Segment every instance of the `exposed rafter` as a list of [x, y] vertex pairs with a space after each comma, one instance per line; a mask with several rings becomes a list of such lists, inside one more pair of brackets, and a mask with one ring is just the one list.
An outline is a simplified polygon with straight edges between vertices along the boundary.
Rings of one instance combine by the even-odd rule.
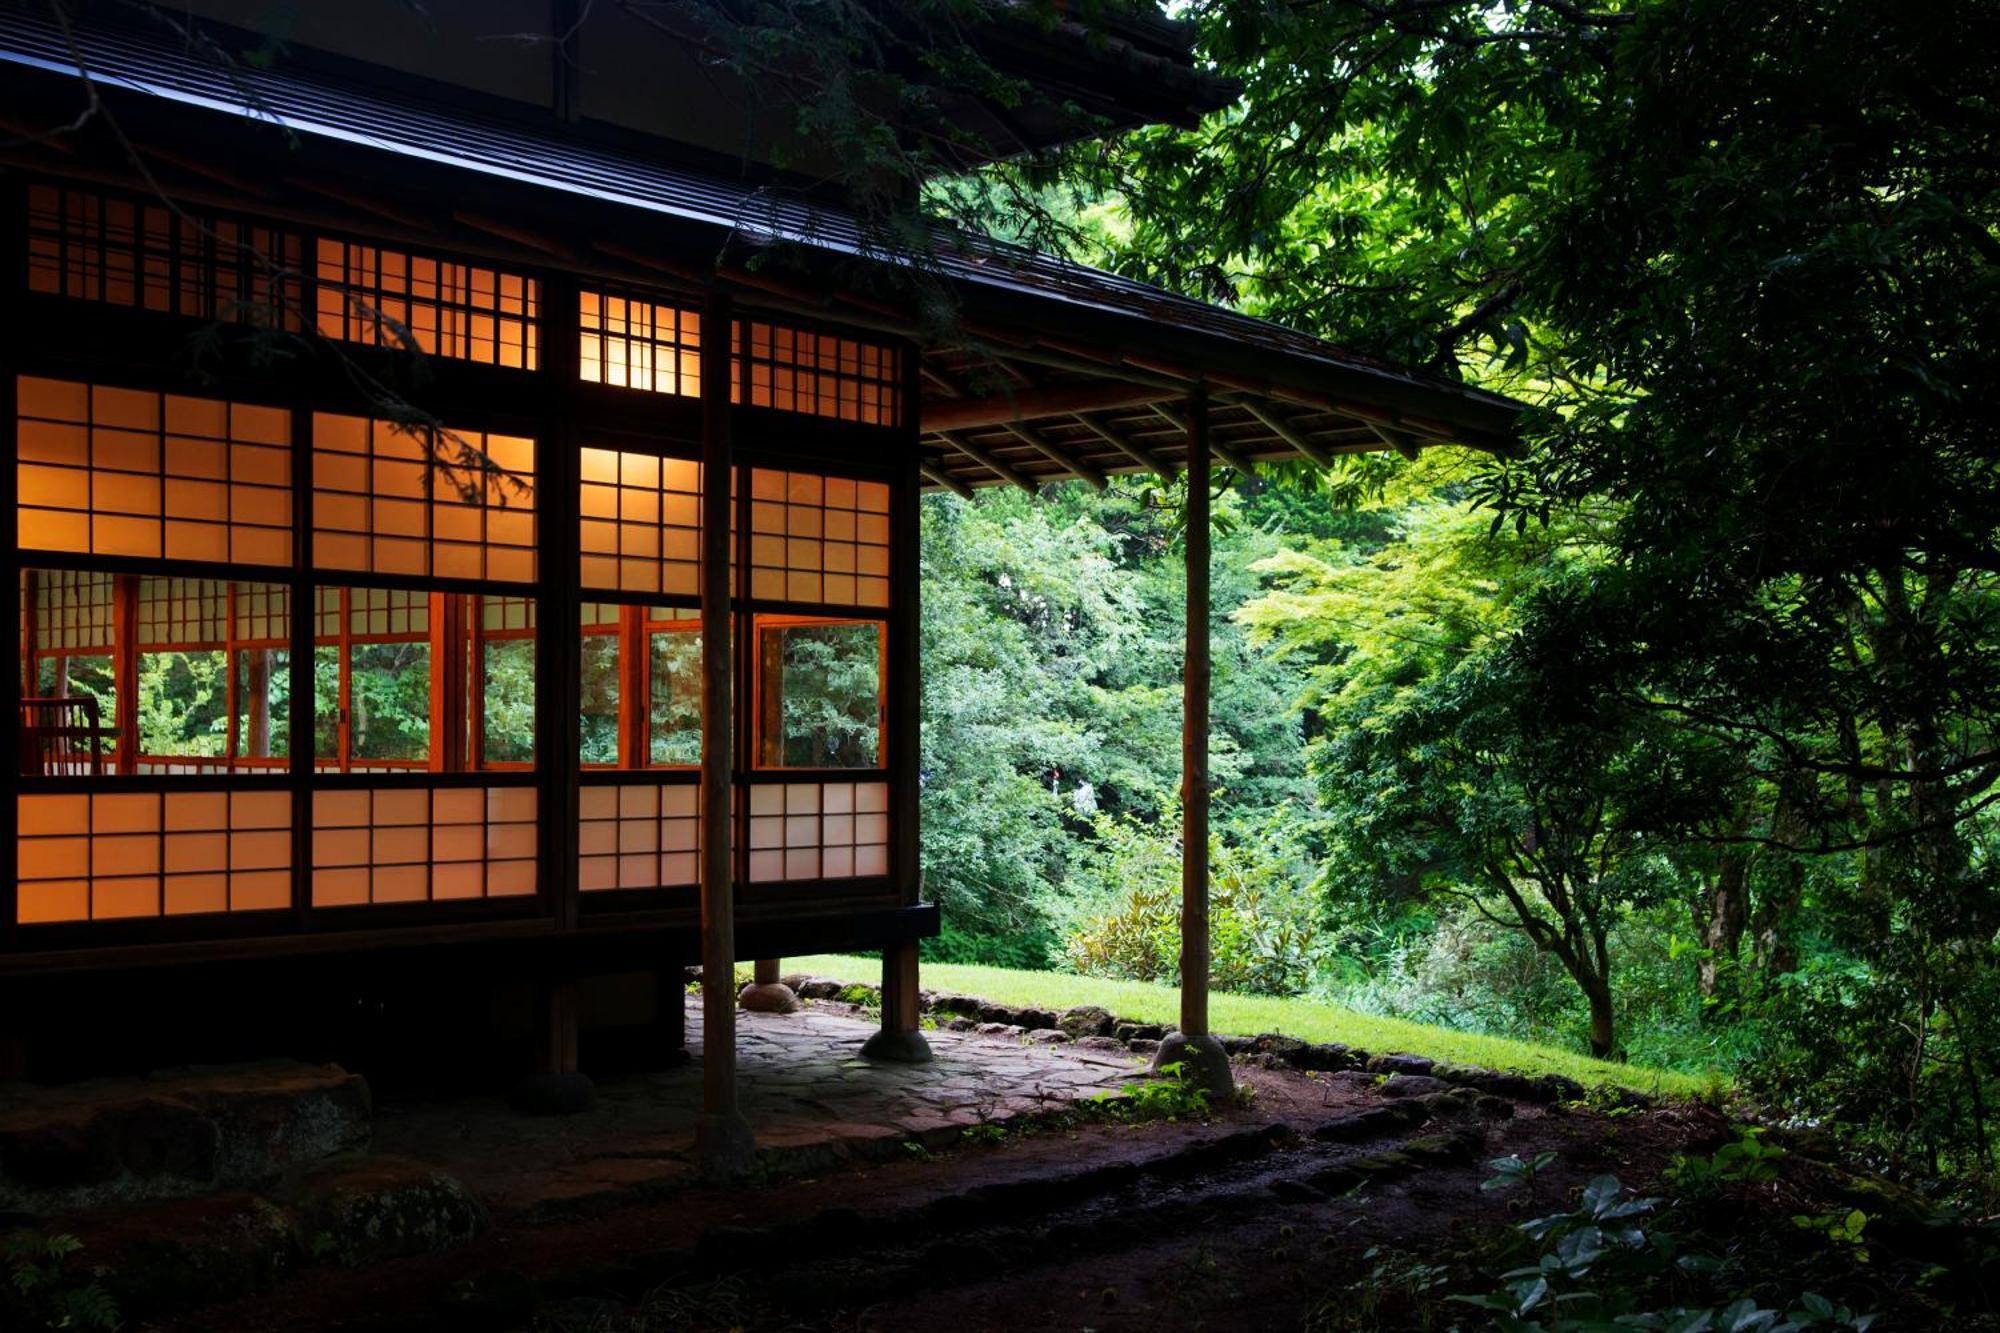
[[1093, 410], [1136, 407], [1180, 397], [1180, 391], [1133, 385], [1119, 382], [1048, 387], [924, 406], [921, 426], [927, 432], [1000, 425]]
[[1055, 446], [1030, 427], [1011, 421], [1003, 423], [1005, 429], [1030, 447], [1064, 468], [1099, 491], [1106, 489], [1107, 483], [1104, 474], [1080, 459]]
[[[1254, 465], [1239, 454], [1210, 438], [1210, 451], [1247, 478], [1256, 477]], [[1183, 415], [1162, 403], [1156, 402], [1149, 405], [1153, 411], [1185, 436], [1192, 432], [1191, 424]]]
[[1037, 491], [1036, 483], [955, 432], [949, 431], [934, 431], [937, 435], [954, 448], [1005, 481], [1018, 487], [1032, 495]]
[[930, 462], [924, 461], [919, 463], [920, 472], [931, 482], [951, 492], [968, 501], [974, 499], [974, 492], [969, 485]]
[[1141, 466], [1152, 470], [1163, 480], [1171, 482], [1176, 476], [1175, 470], [1142, 446], [1135, 443], [1086, 414], [1077, 414], [1074, 419], [1085, 428]]
[[1248, 395], [1241, 395], [1232, 400], [1278, 437], [1312, 462], [1322, 467], [1333, 466], [1333, 456], [1281, 418], [1270, 412]]

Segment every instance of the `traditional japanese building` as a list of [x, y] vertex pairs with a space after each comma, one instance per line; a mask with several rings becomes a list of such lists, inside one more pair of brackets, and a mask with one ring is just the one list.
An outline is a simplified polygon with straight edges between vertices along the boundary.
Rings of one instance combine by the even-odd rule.
[[[1182, 472], [1453, 442], [1505, 447], [1512, 404], [1352, 356], [1311, 338], [1106, 274], [994, 245], [957, 243], [920, 264], [956, 303], [945, 332], [919, 318], [899, 264], [812, 182], [813, 144], [778, 145], [790, 132], [655, 6], [538, 0], [410, 6], [383, 0], [300, 6], [287, 33], [257, 32], [261, 2], [0, 7], [0, 244], [7, 251], [0, 408], [10, 418], [4, 587], [20, 648], [6, 717], [20, 777], [0, 816], [17, 849], [0, 891], [0, 1031], [11, 1072], [53, 1078], [162, 1058], [237, 1059], [305, 1038], [331, 1044], [439, 1017], [413, 1064], [504, 1058], [502, 1034], [533, 1030], [544, 1069], [575, 1070], [596, 1026], [678, 1047], [684, 965], [840, 949], [883, 954], [885, 1055], [918, 1059], [916, 942], [938, 930], [918, 851], [918, 505], [924, 491]], [[1182, 29], [1146, 12], [1040, 25], [997, 6], [985, 53], [1039, 96], [1009, 105], [939, 93], [970, 165], [1096, 129], [1194, 120], [1234, 95], [1191, 65]], [[1190, 635], [1189, 819], [1205, 819], [1206, 634]], [[708, 996], [711, 1105], [728, 1116], [728, 995]], [[1191, 625], [1206, 627], [1206, 484], [1191, 494]]]

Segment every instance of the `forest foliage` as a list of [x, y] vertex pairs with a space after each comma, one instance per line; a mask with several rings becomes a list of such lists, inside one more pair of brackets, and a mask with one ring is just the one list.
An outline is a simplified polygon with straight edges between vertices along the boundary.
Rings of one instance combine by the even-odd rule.
[[[1192, 131], [1161, 129], [1010, 169], [1098, 262], [1527, 401], [1524, 457], [1362, 463], [1328, 483], [1288, 474], [1225, 483], [1216, 553], [1217, 880], [1258, 884], [1243, 924], [1221, 909], [1218, 963], [1251, 988], [1315, 987], [1403, 1013], [1729, 1070], [1789, 1113], [1841, 1127], [1923, 1172], [1990, 1168], [2000, 1014], [1994, 806], [2000, 799], [2000, 477], [1992, 433], [2000, 223], [1990, 5], [1753, 4], [1736, 1], [1271, 4], [1210, 0], [1188, 6], [1204, 56], [1245, 84], [1242, 102]], [[1172, 496], [1125, 486], [1104, 497], [934, 499], [927, 517], [926, 844], [932, 891], [947, 907], [942, 955], [1158, 974], [1171, 864], [1177, 612]]]

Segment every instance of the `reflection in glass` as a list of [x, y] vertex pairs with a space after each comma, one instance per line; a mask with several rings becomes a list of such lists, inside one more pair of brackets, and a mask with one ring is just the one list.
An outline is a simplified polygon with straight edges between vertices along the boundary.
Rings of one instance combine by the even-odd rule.
[[759, 662], [759, 759], [763, 767], [857, 769], [881, 766], [882, 626], [877, 622], [760, 620], [757, 631]]

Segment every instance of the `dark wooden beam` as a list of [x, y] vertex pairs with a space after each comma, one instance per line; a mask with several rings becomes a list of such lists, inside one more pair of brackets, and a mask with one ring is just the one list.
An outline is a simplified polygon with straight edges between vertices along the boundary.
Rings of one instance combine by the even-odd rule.
[[[731, 338], [709, 336], [702, 340], [701, 599], [702, 650], [701, 907], [703, 1105], [695, 1134], [698, 1165], [704, 1177], [725, 1178], [747, 1173], [754, 1161], [754, 1140], [738, 1101], [736, 1073], [735, 903], [731, 840], [733, 768], [731, 645], [734, 641], [730, 584], [732, 441]], [[732, 304], [726, 295], [712, 292], [704, 302], [703, 331], [732, 328]]]
[[950, 431], [936, 431], [938, 435], [954, 448], [1007, 482], [1031, 494], [1037, 493], [1036, 483], [960, 435]]
[[1018, 439], [1099, 491], [1107, 489], [1107, 481], [1102, 473], [1082, 460], [1074, 457], [1050, 443], [1036, 431], [1026, 425], [1011, 421], [1004, 423], [1005, 428]]
[[1246, 395], [1234, 401], [1280, 439], [1318, 466], [1329, 467], [1333, 464], [1333, 456], [1322, 447], [1309, 440], [1305, 435]]
[[1138, 464], [1156, 473], [1162, 480], [1172, 481], [1175, 475], [1174, 470], [1145, 448], [1129, 440], [1086, 414], [1077, 414], [1075, 420], [1094, 434]]
[[1415, 460], [1419, 454], [1419, 447], [1411, 437], [1383, 423], [1370, 419], [1364, 422], [1374, 434], [1385, 444], [1407, 460]]
[[[1210, 439], [1207, 447], [1214, 457], [1219, 458], [1247, 478], [1254, 478], [1256, 474], [1252, 463], [1235, 452], [1217, 444]], [[1193, 435], [1193, 426], [1188, 418], [1161, 403], [1156, 402], [1149, 405], [1154, 412], [1185, 435]]]
[[1052, 387], [923, 406], [921, 428], [929, 433], [974, 427], [1005, 425], [1043, 417], [1071, 415], [1083, 411], [1142, 406], [1183, 396], [1183, 390], [1111, 382]]
[[968, 484], [946, 472], [939, 466], [924, 462], [919, 465], [922, 474], [933, 483], [967, 500], [972, 500], [974, 496], [973, 490]]

